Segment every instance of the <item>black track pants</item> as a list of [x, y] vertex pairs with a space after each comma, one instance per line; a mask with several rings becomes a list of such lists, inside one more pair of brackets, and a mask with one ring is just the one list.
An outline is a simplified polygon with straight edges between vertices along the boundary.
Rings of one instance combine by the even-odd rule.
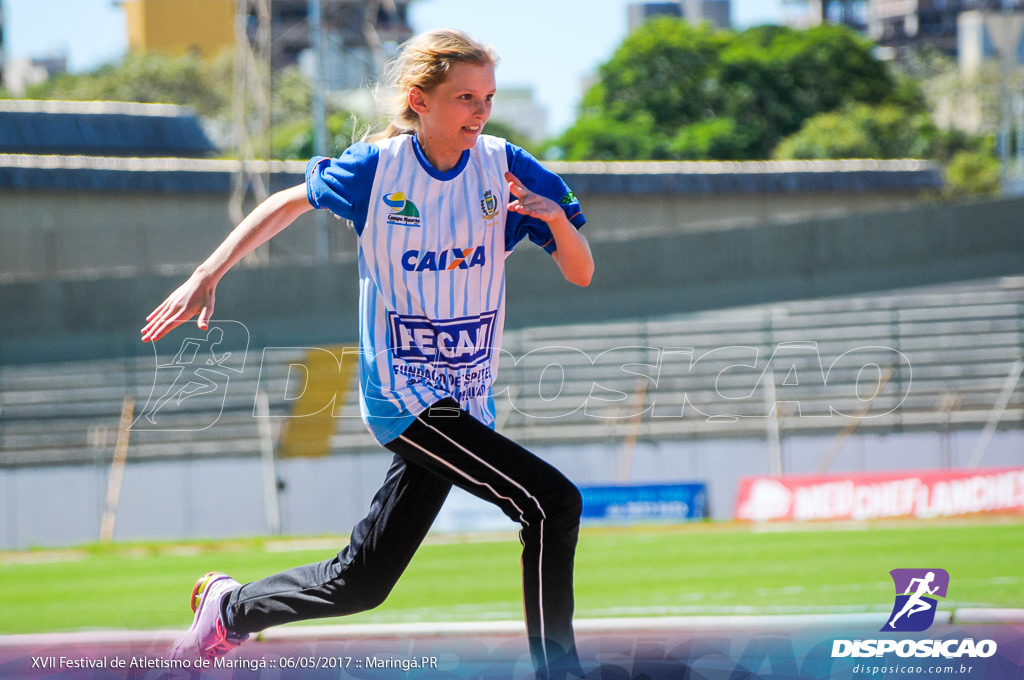
[[578, 490], [560, 472], [525, 449], [481, 424], [449, 399], [424, 412], [401, 436], [385, 445], [397, 455], [365, 518], [355, 526], [348, 546], [329, 560], [295, 568], [251, 583], [232, 593], [225, 604], [228, 628], [242, 635], [272, 626], [300, 620], [349, 614], [373, 608], [383, 602], [408, 564], [429, 529], [453, 484], [498, 506], [521, 526], [524, 607], [532, 659], [540, 675], [578, 669], [572, 628], [573, 600], [573, 568], [582, 502]]

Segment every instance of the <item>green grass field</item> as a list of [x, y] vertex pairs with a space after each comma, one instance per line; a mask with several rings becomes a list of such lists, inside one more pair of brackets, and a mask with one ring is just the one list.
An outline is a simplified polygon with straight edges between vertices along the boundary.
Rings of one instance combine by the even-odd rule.
[[[727, 524], [585, 529], [581, 537], [576, 568], [577, 617], [853, 612], [889, 611], [894, 590], [888, 573], [893, 568], [945, 568], [951, 575], [949, 595], [942, 607], [1024, 607], [1024, 522], [1018, 520], [940, 524], [879, 524], [869, 529], [820, 526], [761, 530]], [[209, 570], [225, 571], [244, 581], [331, 555], [327, 541], [285, 543], [268, 539], [201, 544], [162, 544], [90, 546], [75, 550], [0, 554], [0, 634], [120, 628], [127, 629], [182, 628], [189, 624], [188, 593], [196, 577]], [[520, 619], [519, 545], [513, 533], [497, 541], [434, 542], [423, 546], [387, 603], [377, 610], [344, 619], [345, 623]]]

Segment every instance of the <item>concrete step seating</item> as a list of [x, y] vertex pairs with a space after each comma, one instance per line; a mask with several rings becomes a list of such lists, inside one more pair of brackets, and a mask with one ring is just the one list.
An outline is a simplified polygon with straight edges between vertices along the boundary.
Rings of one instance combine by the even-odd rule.
[[[625, 427], [622, 419], [588, 417], [583, 409], [557, 418], [558, 426], [540, 428], [546, 411], [552, 415], [572, 399], [551, 400], [534, 389], [515, 400], [529, 408], [511, 409], [506, 428], [523, 427], [540, 439], [543, 432], [558, 437], [597, 439], [632, 434], [655, 437], [702, 435], [763, 436], [770, 407], [765, 400], [769, 359], [775, 372], [777, 400], [799, 400], [799, 412], [790, 404], [780, 404], [780, 425], [788, 432], [837, 430], [850, 423], [851, 417], [800, 417], [807, 414], [829, 414], [829, 406], [849, 415], [858, 413], [875, 387], [878, 373], [894, 368], [891, 379], [858, 426], [881, 429], [946, 426], [978, 427], [985, 422], [1006, 381], [1007, 372], [1022, 355], [1024, 320], [1020, 282], [1006, 282], [1002, 285], [958, 287], [850, 299], [810, 301], [741, 310], [730, 310], [624, 327], [615, 325], [574, 328], [577, 348], [599, 352], [640, 339], [648, 348], [691, 347], [695, 364], [662, 375], [656, 385], [649, 380], [643, 406], [680, 402], [682, 393], [696, 409], [679, 417], [646, 417]], [[606, 367], [588, 367], [577, 352], [562, 353], [565, 374], [581, 377], [564, 385], [578, 397], [594, 394], [591, 374], [601, 374], [600, 386], [628, 392], [630, 377], [613, 367], [618, 377], [610, 380]], [[537, 329], [523, 333], [523, 346], [535, 347], [567, 342], [551, 329]], [[1024, 407], [1024, 389], [1017, 386], [1003, 421], [1020, 423]], [[818, 353], [781, 352], [781, 362], [771, 357], [792, 342], [815, 344]], [[778, 371], [794, 367], [799, 386], [783, 385], [789, 376]], [[861, 364], [875, 361], [879, 368], [858, 380]], [[857, 362], [831, 364], [836, 358], [854, 349]], [[744, 352], [724, 348], [745, 346], [758, 349], [755, 361]], [[731, 424], [723, 417], [705, 422], [714, 413], [741, 416]], [[633, 376], [633, 393], [637, 398], [644, 379]], [[512, 381], [521, 388], [536, 383], [535, 375], [532, 382], [519, 378]], [[822, 388], [821, 370], [828, 372], [828, 389]], [[622, 400], [635, 413], [635, 400]], [[739, 369], [730, 366], [741, 363], [753, 365]]]
[[[764, 437], [771, 417], [786, 434], [829, 434], [856, 425], [859, 431], [886, 432], [918, 429], [983, 427], [1005, 387], [1008, 372], [1024, 354], [1024, 281], [1010, 280], [855, 297], [806, 301], [637, 321], [507, 331], [495, 399], [501, 431], [525, 443], [567, 443], [625, 438]], [[279, 442], [300, 401], [302, 350], [269, 354], [251, 348], [243, 367], [239, 353], [222, 365], [215, 390], [164, 404], [150, 423], [142, 414], [148, 400], [161, 398], [167, 378], [154, 393], [154, 357], [0, 367], [0, 466], [104, 463], [112, 456], [123, 398], [130, 395], [136, 402], [129, 454], [130, 460], [261, 455], [260, 420], [255, 416], [258, 389], [268, 394], [271, 440]], [[320, 380], [316, 399], [328, 406], [333, 391], [333, 434], [327, 433], [324, 452], [367, 451], [376, 447], [359, 419], [357, 380], [341, 372]], [[1001, 422], [1005, 428], [1024, 424], [1023, 380], [1012, 393]], [[881, 376], [889, 380], [872, 401]], [[330, 407], [318, 417], [332, 416]]]

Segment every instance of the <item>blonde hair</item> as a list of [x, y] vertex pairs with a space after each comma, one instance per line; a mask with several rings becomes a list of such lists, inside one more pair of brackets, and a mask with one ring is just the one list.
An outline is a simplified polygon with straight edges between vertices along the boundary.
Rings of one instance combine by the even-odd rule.
[[411, 39], [402, 45], [397, 56], [386, 65], [384, 75], [384, 89], [391, 92], [387, 98], [378, 96], [379, 103], [391, 119], [386, 129], [370, 137], [370, 142], [416, 132], [419, 120], [418, 114], [409, 106], [409, 92], [415, 87], [427, 93], [444, 82], [452, 65], [459, 63], [496, 66], [500, 58], [493, 46], [482, 43], [464, 32], [453, 29], [441, 29], [422, 34]]

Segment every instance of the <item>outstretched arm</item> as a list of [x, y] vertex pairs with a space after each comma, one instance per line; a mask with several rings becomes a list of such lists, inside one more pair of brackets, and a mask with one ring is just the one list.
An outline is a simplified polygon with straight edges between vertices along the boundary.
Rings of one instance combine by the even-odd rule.
[[594, 261], [586, 238], [568, 221], [563, 210], [555, 201], [529, 190], [509, 171], [505, 176], [511, 193], [517, 199], [509, 204], [509, 209], [519, 213], [540, 219], [547, 223], [551, 230], [555, 240], [556, 248], [552, 255], [566, 280], [581, 286], [589, 286], [594, 270]]
[[197, 325], [205, 330], [213, 314], [216, 287], [225, 273], [241, 259], [291, 224], [297, 217], [312, 208], [307, 199], [305, 183], [275, 193], [260, 204], [236, 227], [207, 259], [197, 267], [193, 274], [146, 318], [147, 322], [141, 331], [143, 341], [155, 341], [194, 316], [198, 314]]

